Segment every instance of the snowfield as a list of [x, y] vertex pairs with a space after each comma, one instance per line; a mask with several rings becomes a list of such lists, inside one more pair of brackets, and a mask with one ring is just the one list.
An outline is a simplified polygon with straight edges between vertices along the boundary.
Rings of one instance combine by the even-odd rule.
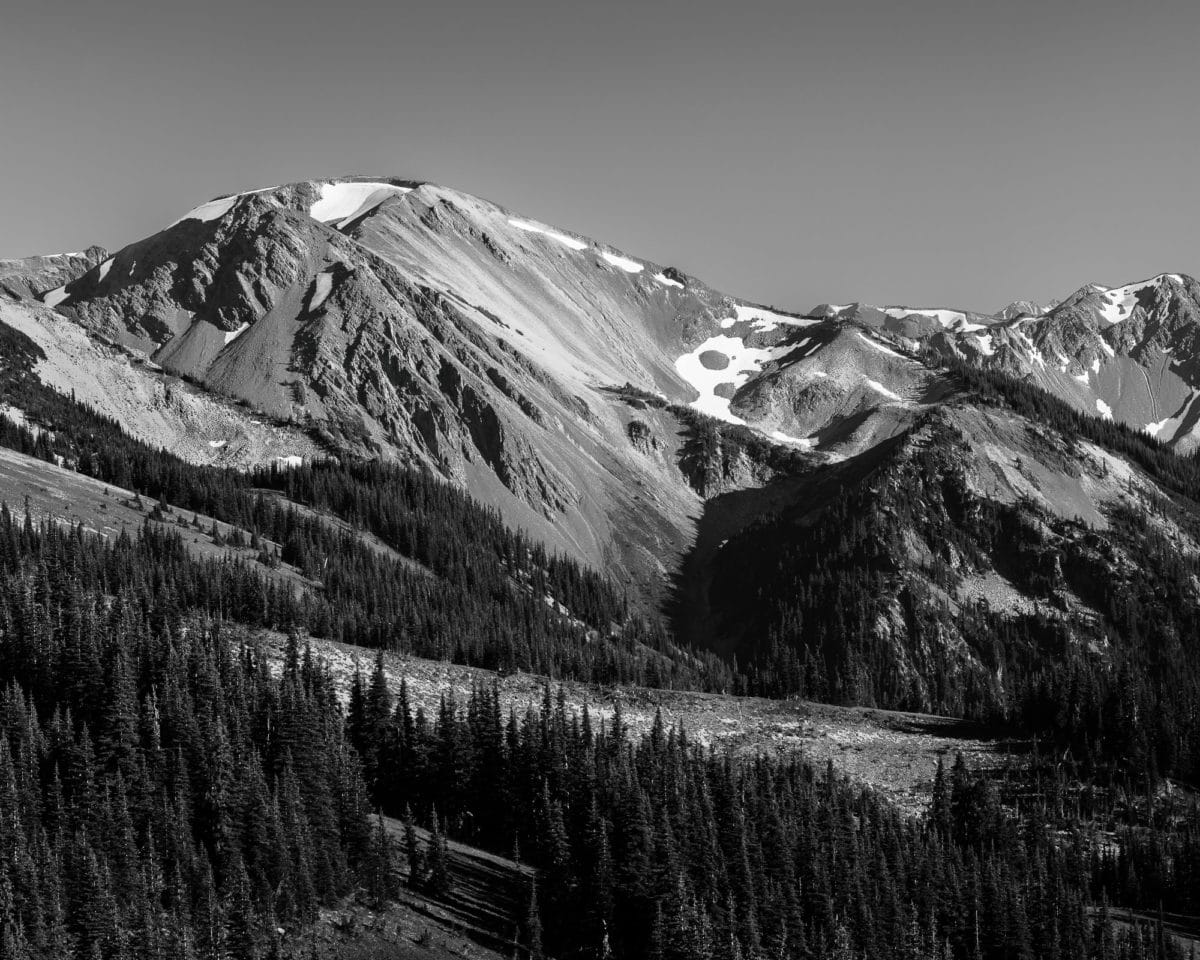
[[1148, 280], [1106, 290], [1100, 287], [1097, 291], [1102, 293], [1102, 304], [1100, 310], [1101, 318], [1112, 325], [1128, 318], [1137, 302], [1138, 294], [1145, 289], [1161, 284], [1165, 279], [1179, 283], [1183, 282], [1183, 276], [1176, 274], [1160, 274]]
[[236, 203], [241, 195], [234, 195], [229, 197], [216, 199], [194, 208], [169, 226], [173, 226], [186, 220], [193, 219], [203, 222], [209, 222], [225, 215]]
[[670, 278], [659, 272], [654, 275], [654, 279], [665, 286], [683, 289], [684, 284]]
[[410, 188], [382, 182], [345, 182], [341, 183], [323, 183], [320, 188], [320, 198], [309, 208], [309, 216], [324, 223], [335, 222], [339, 229], [374, 209], [391, 196], [403, 195], [410, 192]]
[[1132, 309], [1137, 304], [1137, 294], [1151, 284], [1146, 283], [1112, 289], [1102, 295], [1102, 304], [1100, 308], [1101, 319], [1110, 324], [1115, 324], [1129, 317]]
[[[732, 385], [734, 392], [746, 383], [750, 376], [758, 374], [764, 364], [791, 351], [791, 347], [756, 348], [748, 347], [742, 339], [726, 335], [715, 335], [697, 346], [693, 351], [678, 358], [675, 362], [676, 371], [701, 395], [689, 405], [702, 413], [731, 423], [745, 425], [745, 421], [733, 414], [730, 409], [730, 399], [716, 395], [715, 389], [722, 384]], [[715, 353], [728, 357], [728, 364], [722, 369], [708, 369], [700, 359], [704, 353]]]
[[217, 219], [227, 214], [241, 198], [278, 189], [274, 186], [239, 193], [209, 201], [194, 208], [175, 221], [168, 225], [168, 229], [186, 220], [193, 219], [203, 222], [209, 222]]

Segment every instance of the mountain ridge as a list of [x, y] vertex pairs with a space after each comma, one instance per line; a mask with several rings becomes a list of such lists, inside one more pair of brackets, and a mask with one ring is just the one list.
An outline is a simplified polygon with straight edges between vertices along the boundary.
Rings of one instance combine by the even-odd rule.
[[[80, 262], [35, 304], [26, 289], [5, 306], [4, 319], [35, 338], [48, 355], [39, 368], [64, 390], [84, 360], [151, 400], [155, 422], [99, 385], [78, 384], [87, 402], [118, 416], [145, 439], [167, 442], [198, 462], [244, 464], [344, 455], [392, 458], [431, 467], [555, 548], [612, 571], [634, 591], [660, 603], [670, 570], [684, 562], [706, 500], [717, 491], [770, 483], [775, 471], [727, 462], [698, 487], [675, 462], [696, 456], [698, 429], [671, 410], [679, 406], [749, 430], [815, 465], [852, 458], [913, 427], [923, 410], [951, 401], [958, 389], [924, 364], [921, 351], [967, 360], [1038, 384], [1082, 410], [1144, 423], [1183, 451], [1197, 443], [1188, 382], [1160, 363], [1152, 379], [1136, 356], [1108, 357], [1109, 339], [1135, 353], [1139, 338], [1095, 318], [1114, 295], [1087, 287], [1035, 319], [1018, 305], [1016, 318], [936, 308], [850, 306], [791, 313], [726, 295], [688, 274], [428, 181], [358, 176], [271, 186], [207, 200], [151, 236]], [[613, 392], [627, 386], [663, 402], [637, 408]], [[1142, 303], [1122, 295], [1121, 302], [1146, 333]]]

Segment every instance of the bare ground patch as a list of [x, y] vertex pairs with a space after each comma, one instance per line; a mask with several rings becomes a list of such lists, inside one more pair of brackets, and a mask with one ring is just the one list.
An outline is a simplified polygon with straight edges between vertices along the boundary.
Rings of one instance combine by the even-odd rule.
[[[618, 704], [629, 734], [637, 737], [649, 731], [659, 710], [667, 727], [681, 727], [693, 742], [747, 756], [763, 753], [778, 755], [801, 754], [819, 767], [831, 760], [837, 771], [889, 798], [908, 814], [922, 814], [928, 804], [938, 757], [950, 762], [959, 750], [974, 768], [995, 769], [1012, 762], [1007, 751], [1023, 745], [988, 734], [969, 722], [930, 715], [828, 705], [796, 700], [785, 701], [624, 686], [603, 687], [563, 680], [564, 695], [569, 710], [581, 713], [585, 705], [593, 719], [611, 720]], [[497, 686], [503, 708], [522, 713], [529, 707], [540, 708], [548, 682], [554, 696], [560, 682], [525, 673], [502, 676], [489, 670], [385, 653], [385, 669], [395, 693], [404, 678], [414, 709], [420, 705], [432, 716], [444, 695], [464, 704], [473, 686]], [[377, 652], [329, 641], [312, 639], [313, 651], [328, 663], [343, 697], [347, 696], [356, 661], [367, 677]], [[277, 634], [262, 635], [276, 662], [282, 654], [283, 638]]]

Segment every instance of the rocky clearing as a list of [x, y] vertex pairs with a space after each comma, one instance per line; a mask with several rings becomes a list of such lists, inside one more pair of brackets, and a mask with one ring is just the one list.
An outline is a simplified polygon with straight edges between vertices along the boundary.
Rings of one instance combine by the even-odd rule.
[[[1023, 744], [993, 736], [966, 721], [928, 715], [790, 701], [623, 686], [602, 687], [567, 681], [561, 683], [569, 710], [579, 713], [586, 707], [593, 718], [611, 719], [618, 705], [630, 736], [648, 733], [659, 710], [667, 727], [681, 727], [693, 742], [738, 755], [799, 753], [820, 767], [831, 761], [838, 772], [888, 797], [910, 816], [922, 813], [928, 804], [938, 756], [950, 763], [959, 750], [973, 767], [997, 769], [1016, 760]], [[524, 673], [501, 676], [492, 671], [385, 653], [385, 670], [395, 692], [406, 679], [411, 703], [432, 715], [445, 695], [464, 704], [473, 686], [497, 686], [503, 708], [519, 712], [540, 707], [547, 682], [555, 695], [559, 682]], [[376, 653], [329, 641], [312, 639], [313, 652], [327, 662], [345, 697], [357, 663], [368, 676]], [[274, 661], [279, 662], [285, 640], [277, 633], [262, 636]]]

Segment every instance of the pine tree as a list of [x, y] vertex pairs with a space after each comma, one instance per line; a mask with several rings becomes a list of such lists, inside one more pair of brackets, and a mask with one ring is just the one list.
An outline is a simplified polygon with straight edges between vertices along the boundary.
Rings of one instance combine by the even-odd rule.
[[452, 883], [449, 856], [448, 842], [442, 830], [441, 824], [435, 809], [433, 817], [433, 829], [431, 833], [429, 844], [428, 871], [427, 889], [434, 897], [446, 898], [452, 890]]
[[525, 922], [525, 939], [527, 960], [545, 960], [545, 956], [542, 943], [542, 923], [540, 907], [538, 901], [537, 882], [535, 878], [531, 883], [530, 890], [530, 896], [527, 908]]
[[404, 835], [405, 851], [408, 869], [408, 886], [415, 888], [423, 885], [424, 879], [424, 861], [413, 822], [411, 809], [406, 807], [404, 817]]

